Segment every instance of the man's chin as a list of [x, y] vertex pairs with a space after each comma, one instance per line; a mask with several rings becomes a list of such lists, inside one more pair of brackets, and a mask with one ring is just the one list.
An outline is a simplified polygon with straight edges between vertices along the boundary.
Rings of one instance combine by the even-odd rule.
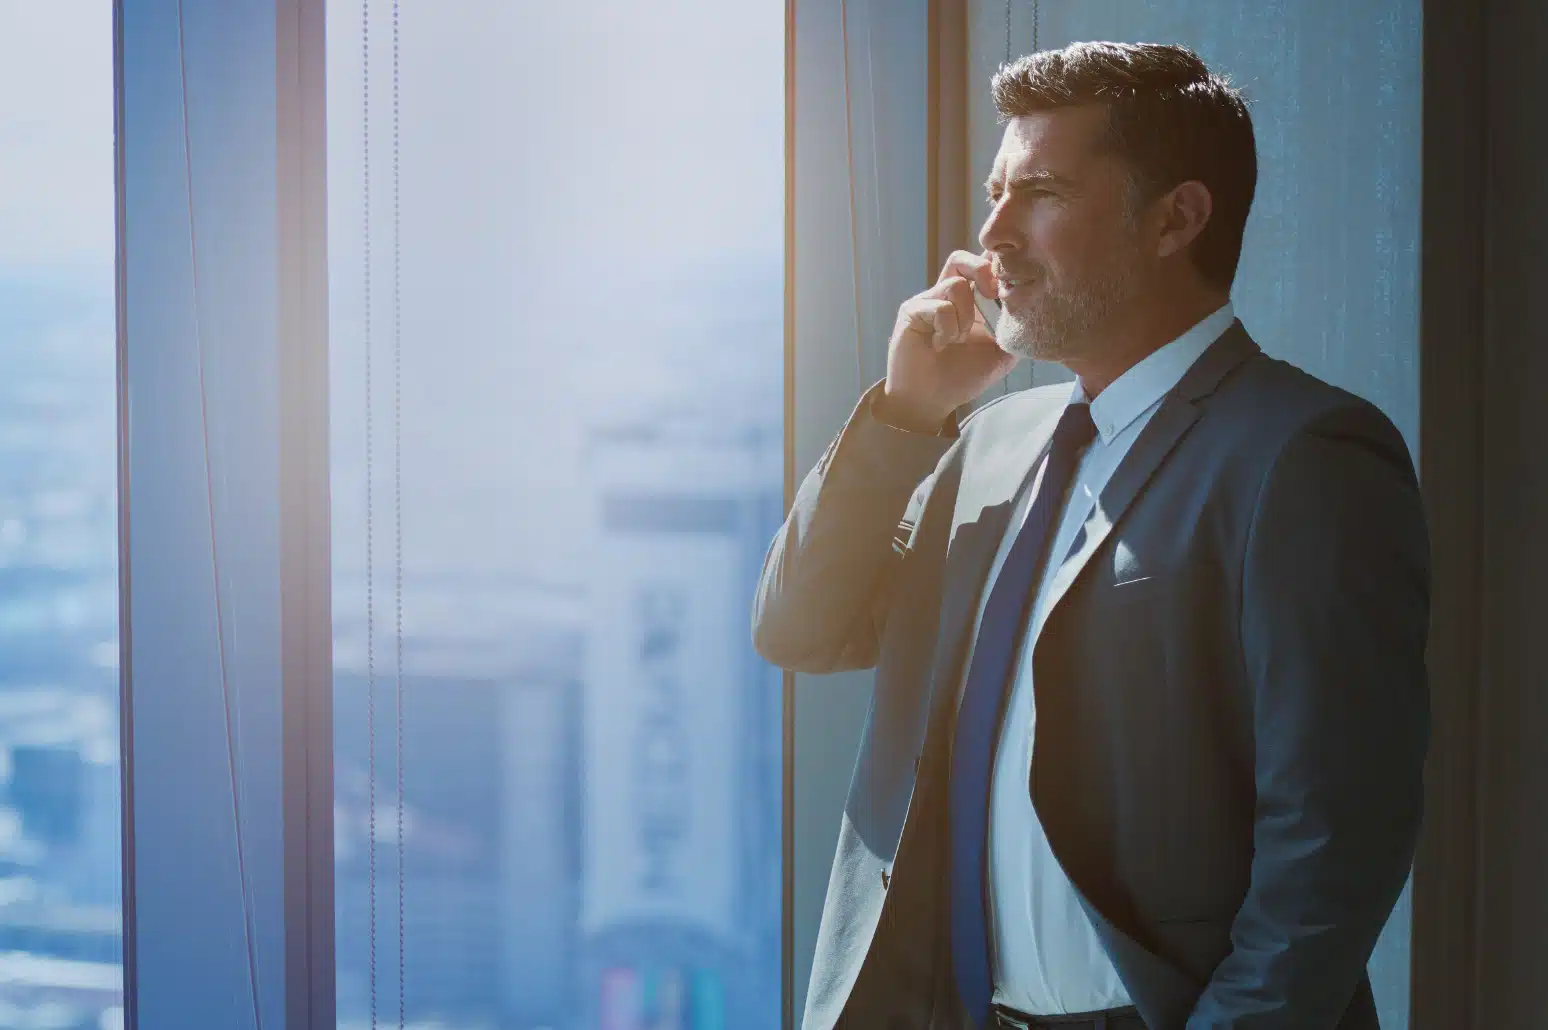
[[1060, 341], [1049, 334], [1035, 332], [1024, 326], [1006, 327], [1002, 321], [1001, 330], [1008, 328], [997, 341], [1003, 351], [1021, 359], [1043, 361], [1060, 361], [1064, 354], [1064, 348], [1059, 345]]

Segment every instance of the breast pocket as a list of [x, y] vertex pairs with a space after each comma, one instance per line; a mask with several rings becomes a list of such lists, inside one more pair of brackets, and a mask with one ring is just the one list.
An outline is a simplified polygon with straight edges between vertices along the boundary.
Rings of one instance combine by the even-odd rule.
[[1174, 572], [1144, 574], [1112, 582], [1099, 590], [1099, 602], [1102, 606], [1117, 609], [1130, 609], [1137, 605], [1162, 603], [1168, 597], [1176, 598], [1184, 595], [1188, 577]]
[[1147, 575], [1139, 577], [1115, 582], [1109, 586], [1109, 596], [1115, 603], [1128, 603], [1138, 599], [1145, 599], [1153, 596], [1167, 582], [1164, 578], [1153, 575]]
[[1100, 605], [1127, 608], [1137, 604], [1195, 605], [1202, 596], [1213, 593], [1221, 578], [1218, 574], [1218, 563], [1209, 555], [1196, 552], [1190, 548], [1149, 547], [1142, 551], [1120, 539], [1100, 569], [1093, 585]]
[[1197, 540], [1180, 530], [1140, 533], [1119, 527], [1102, 551], [1093, 558], [1093, 585], [1101, 604], [1122, 607], [1172, 598], [1187, 599], [1193, 595], [1201, 579], [1208, 579], [1214, 561]]

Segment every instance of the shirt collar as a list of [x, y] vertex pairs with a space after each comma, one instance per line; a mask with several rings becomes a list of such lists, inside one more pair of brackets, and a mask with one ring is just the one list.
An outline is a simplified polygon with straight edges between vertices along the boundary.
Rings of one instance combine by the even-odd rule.
[[[1187, 371], [1204, 352], [1235, 320], [1233, 303], [1228, 299], [1225, 304], [1178, 337], [1131, 367], [1109, 385], [1090, 405], [1092, 419], [1103, 444], [1107, 445], [1176, 385]], [[1073, 385], [1070, 403], [1085, 403], [1088, 399], [1078, 378]]]

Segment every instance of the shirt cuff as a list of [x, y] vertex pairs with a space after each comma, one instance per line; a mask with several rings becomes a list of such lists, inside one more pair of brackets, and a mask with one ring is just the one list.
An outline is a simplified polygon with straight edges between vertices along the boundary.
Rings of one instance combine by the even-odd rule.
[[878, 414], [877, 403], [883, 395], [884, 381], [878, 383], [866, 392], [863, 399], [865, 411], [874, 422], [892, 429], [915, 436], [954, 439], [960, 435], [960, 424], [957, 410], [953, 410], [934, 432], [927, 432], [906, 428], [887, 421]]

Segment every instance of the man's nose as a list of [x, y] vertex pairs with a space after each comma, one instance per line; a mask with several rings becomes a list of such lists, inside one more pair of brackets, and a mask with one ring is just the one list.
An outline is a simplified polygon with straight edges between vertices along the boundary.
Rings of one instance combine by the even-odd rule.
[[1014, 248], [1014, 235], [1006, 218], [1003, 207], [993, 207], [979, 231], [978, 239], [982, 248], [987, 251], [1002, 251]]

